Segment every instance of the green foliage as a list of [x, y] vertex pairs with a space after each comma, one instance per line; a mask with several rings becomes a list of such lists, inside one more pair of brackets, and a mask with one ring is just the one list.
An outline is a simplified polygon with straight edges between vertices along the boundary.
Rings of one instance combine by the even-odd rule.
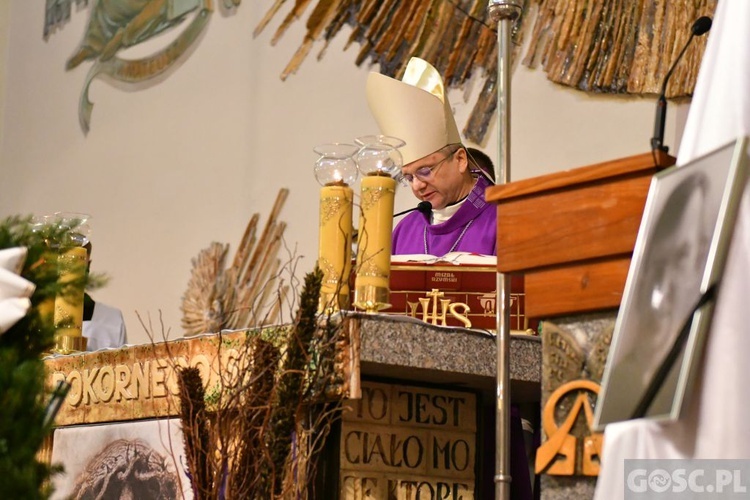
[[295, 430], [296, 412], [300, 403], [300, 398], [305, 380], [305, 371], [310, 361], [309, 350], [311, 341], [316, 331], [318, 322], [317, 310], [323, 276], [323, 272], [317, 267], [305, 276], [304, 285], [300, 298], [300, 304], [295, 323], [295, 329], [291, 332], [282, 375], [279, 382], [277, 397], [271, 419], [272, 425], [269, 442], [270, 454], [276, 472], [273, 490], [278, 493], [281, 489], [282, 474], [284, 463], [290, 451], [293, 434]]
[[31, 298], [32, 312], [17, 323], [0, 338], [0, 349], [13, 349], [22, 360], [37, 359], [54, 345], [54, 329], [51, 318], [39, 316], [38, 305], [53, 299], [63, 288], [57, 283], [57, 273], [56, 254], [50, 251], [46, 242], [61, 238], [63, 231], [51, 226], [46, 226], [39, 232], [32, 231], [31, 219], [25, 218], [11, 217], [0, 223], [0, 249], [22, 246], [28, 247], [28, 254], [21, 275], [36, 285], [36, 289]]
[[0, 249], [22, 246], [28, 247], [28, 254], [21, 273], [23, 277], [35, 284], [36, 288], [31, 298], [32, 308], [29, 313], [0, 337], [0, 498], [19, 498], [27, 499], [46, 498], [50, 495], [49, 479], [54, 469], [38, 461], [36, 455], [51, 429], [42, 427], [48, 394], [44, 386], [45, 378], [45, 367], [41, 357], [53, 347], [55, 331], [50, 311], [46, 318], [38, 312], [40, 304], [49, 303], [60, 293], [65, 294], [74, 287], [83, 285], [82, 281], [74, 281], [62, 286], [57, 282], [57, 252], [50, 249], [52, 242], [66, 241], [69, 233], [75, 228], [62, 228], [51, 225], [34, 226], [30, 218], [10, 217], [0, 222]]
[[36, 455], [50, 429], [43, 429], [44, 409], [42, 398], [44, 391], [44, 363], [38, 359], [23, 359], [16, 349], [3, 347], [0, 351], [0, 417], [0, 498], [21, 498], [25, 499], [48, 498], [49, 490], [43, 486], [52, 472], [49, 466], [36, 460]]

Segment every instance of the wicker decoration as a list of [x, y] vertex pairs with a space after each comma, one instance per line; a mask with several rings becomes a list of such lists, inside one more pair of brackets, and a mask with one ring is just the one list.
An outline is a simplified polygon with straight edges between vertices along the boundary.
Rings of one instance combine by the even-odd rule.
[[[529, 49], [524, 60], [525, 65], [532, 67], [540, 60], [550, 80], [586, 91], [637, 94], [658, 94], [665, 75], [690, 36], [690, 27], [697, 18], [704, 15], [713, 16], [717, 0], [631, 0], [615, 2], [600, 0], [585, 2], [578, 0], [543, 0], [540, 4]], [[674, 72], [667, 88], [667, 97], [681, 97], [692, 95], [707, 37], [697, 37]]]
[[[654, 94], [659, 92], [661, 81], [689, 36], [691, 23], [700, 16], [713, 14], [717, 0], [517, 0], [523, 7], [523, 14], [517, 21], [513, 35], [517, 58], [524, 36], [524, 28], [533, 32], [522, 64], [533, 67], [540, 63], [551, 81], [589, 92], [624, 94]], [[379, 64], [382, 74], [399, 77], [410, 57], [415, 56], [425, 59], [437, 68], [450, 87], [462, 87], [475, 72], [481, 72], [483, 87], [463, 132], [466, 139], [481, 144], [496, 108], [496, 27], [486, 19], [488, 0], [318, 0], [307, 19], [307, 32], [300, 46], [281, 75], [282, 81], [295, 72], [317, 42], [322, 45], [317, 58], [322, 58], [330, 42], [345, 25], [351, 27], [346, 48], [357, 42], [360, 48], [355, 60], [358, 66], [367, 60]], [[695, 40], [671, 78], [666, 94], [671, 97], [691, 96], [707, 37], [700, 37]], [[291, 24], [303, 16], [311, 0], [297, 0], [277, 29], [270, 43], [275, 44]], [[286, 0], [277, 0], [254, 30], [257, 36], [281, 9]]]
[[279, 193], [266, 225], [256, 243], [256, 231], [260, 215], [254, 214], [248, 225], [230, 266], [225, 268], [229, 245], [214, 242], [192, 260], [193, 267], [187, 289], [183, 297], [181, 309], [183, 313], [182, 322], [186, 335], [190, 335], [248, 328], [273, 323], [277, 318], [280, 305], [277, 300], [269, 307], [270, 298], [285, 295], [287, 287], [278, 285], [276, 279], [281, 263], [277, 255], [287, 223], [276, 221], [288, 194], [288, 189], [281, 189]]

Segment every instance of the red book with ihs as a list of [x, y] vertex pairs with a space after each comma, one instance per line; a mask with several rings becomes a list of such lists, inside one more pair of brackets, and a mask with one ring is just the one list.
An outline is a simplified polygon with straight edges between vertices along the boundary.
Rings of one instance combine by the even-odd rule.
[[[496, 290], [497, 276], [496, 257], [462, 253], [453, 253], [439, 258], [427, 255], [403, 255], [393, 256], [391, 261], [390, 294], [391, 307], [380, 313], [410, 316], [436, 325], [453, 326], [490, 330], [496, 330], [497, 295]], [[522, 275], [513, 275], [511, 279], [510, 330], [526, 330], [530, 327], [524, 316], [524, 284]]]

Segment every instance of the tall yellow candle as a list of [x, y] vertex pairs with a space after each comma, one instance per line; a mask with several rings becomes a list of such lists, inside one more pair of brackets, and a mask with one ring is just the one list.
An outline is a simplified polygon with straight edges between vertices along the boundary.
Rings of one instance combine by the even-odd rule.
[[[37, 304], [37, 312], [41, 321], [47, 326], [54, 326], [55, 297], [49, 297]], [[57, 251], [51, 249], [44, 252], [41, 265], [45, 266], [51, 274], [53, 271], [57, 276], [58, 270], [58, 261], [59, 255]]]
[[64, 287], [55, 299], [54, 308], [54, 323], [57, 330], [55, 351], [64, 354], [79, 351], [86, 351], [86, 340], [82, 335], [83, 309], [83, 299], [84, 293], [83, 286], [74, 286], [73, 282], [82, 283], [86, 271], [87, 251], [82, 247], [73, 247], [62, 250], [58, 258], [58, 283]]
[[347, 309], [349, 305], [349, 279], [351, 272], [352, 225], [353, 193], [352, 189], [343, 182], [323, 186], [320, 191], [319, 246], [318, 265], [324, 274], [320, 295], [319, 310], [331, 313], [343, 309]]
[[389, 286], [394, 200], [396, 181], [387, 175], [374, 173], [364, 177], [361, 182], [361, 214], [359, 228], [357, 259], [357, 274], [355, 282], [355, 293], [354, 306], [372, 313], [390, 307], [390, 295]]

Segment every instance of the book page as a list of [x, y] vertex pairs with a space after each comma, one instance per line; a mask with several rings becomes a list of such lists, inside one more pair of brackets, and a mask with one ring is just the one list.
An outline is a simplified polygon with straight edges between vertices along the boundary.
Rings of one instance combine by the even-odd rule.
[[468, 264], [474, 265], [495, 266], [497, 261], [497, 257], [466, 252], [452, 252], [441, 256], [437, 256], [425, 254], [418, 254], [396, 255], [391, 256], [391, 264], [418, 263], [431, 264], [440, 263], [448, 263], [457, 265]]

